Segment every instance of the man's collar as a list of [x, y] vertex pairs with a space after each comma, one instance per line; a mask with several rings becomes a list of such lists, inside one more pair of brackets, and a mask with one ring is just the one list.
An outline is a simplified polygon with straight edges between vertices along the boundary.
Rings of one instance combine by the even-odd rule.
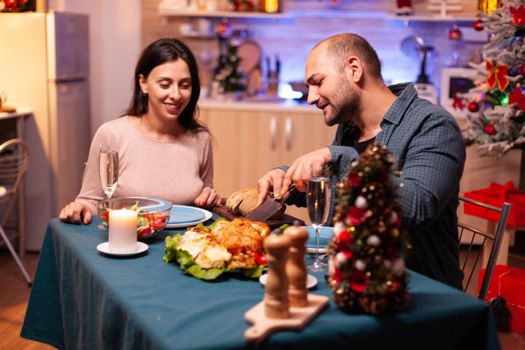
[[389, 122], [397, 125], [414, 99], [417, 97], [417, 93], [412, 83], [399, 83], [401, 84], [390, 85], [389, 89], [398, 97], [391, 106], [386, 113], [383, 119]]

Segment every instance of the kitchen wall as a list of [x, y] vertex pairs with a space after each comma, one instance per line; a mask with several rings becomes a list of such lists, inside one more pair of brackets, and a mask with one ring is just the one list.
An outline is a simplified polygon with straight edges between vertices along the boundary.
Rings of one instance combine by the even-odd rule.
[[[384, 78], [387, 82], [392, 83], [415, 80], [419, 70], [419, 60], [416, 53], [411, 57], [401, 52], [400, 45], [405, 37], [416, 34], [424, 38], [427, 44], [436, 47], [428, 62], [427, 73], [431, 74], [432, 81], [439, 85], [441, 67], [463, 65], [476, 56], [479, 43], [457, 42], [448, 39], [448, 31], [454, 24], [472, 29], [472, 22], [423, 22], [411, 21], [407, 23], [392, 16], [379, 16], [380, 13], [392, 14], [395, 10], [396, 1], [390, 0], [366, 1], [362, 0], [339, 0], [335, 6], [328, 0], [285, 0], [284, 11], [300, 11], [304, 14], [286, 19], [270, 20], [246, 19], [231, 19], [234, 28], [245, 28], [249, 30], [251, 38], [260, 44], [265, 56], [274, 57], [278, 54], [282, 62], [281, 81], [302, 80], [304, 75], [304, 63], [309, 51], [316, 43], [330, 35], [342, 32], [355, 32], [367, 38], [376, 49], [382, 61]], [[160, 17], [157, 13], [158, 0], [142, 0], [142, 47], [158, 38], [165, 36], [180, 36], [192, 49], [202, 63], [204, 58], [210, 54], [216, 58], [218, 45], [215, 39], [185, 38], [180, 35], [179, 25], [183, 23], [193, 23], [196, 27], [198, 19], [178, 17]], [[477, 1], [462, 0], [463, 14], [474, 15], [477, 7]], [[430, 1], [413, 0], [412, 4], [417, 14], [429, 13], [427, 7]], [[202, 69], [203, 81], [207, 81], [207, 76]]]
[[[249, 28], [253, 39], [261, 45], [264, 55], [273, 57], [278, 53], [283, 63], [282, 81], [303, 79], [304, 62], [311, 47], [327, 36], [340, 32], [353, 31], [366, 37], [376, 48], [383, 62], [383, 75], [388, 82], [415, 81], [418, 71], [417, 60], [402, 54], [399, 43], [407, 36], [413, 34], [421, 35], [436, 47], [435, 55], [429, 59], [429, 71], [434, 82], [439, 83], [439, 69], [455, 60], [450, 58], [464, 53], [465, 61], [474, 54], [479, 44], [468, 44], [449, 41], [447, 34], [454, 22], [410, 22], [407, 27], [404, 22], [375, 18], [378, 12], [394, 12], [395, 0], [339, 0], [335, 7], [330, 0], [284, 0], [284, 11], [307, 11], [312, 15], [279, 20], [231, 20], [236, 28]], [[128, 105], [131, 92], [133, 69], [141, 49], [155, 39], [166, 36], [180, 36], [179, 25], [188, 22], [196, 24], [197, 20], [177, 17], [162, 17], [158, 15], [157, 8], [160, 0], [48, 0], [48, 10], [63, 10], [90, 14], [91, 98], [92, 115], [91, 130], [92, 135], [99, 125], [118, 116]], [[182, 38], [194, 51], [199, 61], [209, 52], [216, 58], [218, 46], [216, 40]], [[411, 0], [416, 13], [425, 13], [429, 0]], [[473, 14], [477, 1], [462, 0], [461, 4], [467, 13]], [[204, 84], [208, 78], [205, 69], [201, 69]], [[331, 10], [332, 16], [316, 16]], [[343, 17], [348, 13], [353, 13], [353, 17]]]

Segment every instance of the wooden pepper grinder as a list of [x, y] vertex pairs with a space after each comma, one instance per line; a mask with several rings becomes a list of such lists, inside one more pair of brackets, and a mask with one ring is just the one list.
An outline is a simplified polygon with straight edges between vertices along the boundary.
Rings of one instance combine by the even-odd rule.
[[306, 251], [306, 243], [308, 239], [308, 231], [303, 227], [294, 225], [285, 229], [284, 235], [289, 238], [290, 242], [289, 257], [287, 261], [285, 269], [289, 284], [288, 293], [290, 305], [293, 307], [303, 307], [308, 305], [308, 293], [306, 285], [307, 277], [307, 273], [305, 261], [304, 259]]
[[271, 318], [283, 319], [289, 317], [288, 282], [285, 267], [289, 252], [290, 242], [289, 237], [282, 235], [270, 235], [265, 239], [264, 244], [268, 259], [268, 276], [265, 288], [264, 303], [266, 317]]

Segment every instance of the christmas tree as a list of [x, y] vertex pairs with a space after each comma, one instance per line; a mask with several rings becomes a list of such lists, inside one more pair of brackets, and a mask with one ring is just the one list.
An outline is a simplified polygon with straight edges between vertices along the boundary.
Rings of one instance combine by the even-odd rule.
[[219, 61], [220, 62], [215, 75], [214, 80], [218, 82], [220, 87], [220, 93], [237, 92], [241, 92], [246, 90], [246, 78], [244, 72], [242, 72], [239, 66], [241, 61], [238, 55], [238, 45], [235, 40], [228, 40], [226, 43], [226, 52], [220, 56]]
[[409, 247], [406, 234], [401, 228], [401, 220], [400, 209], [394, 201], [396, 188], [390, 183], [390, 174], [393, 158], [385, 146], [378, 144], [372, 144], [362, 154], [360, 160], [354, 163], [347, 178], [342, 182], [338, 183], [334, 215], [334, 236], [328, 246], [329, 266], [327, 281], [333, 293], [336, 304], [346, 311], [362, 311], [375, 314], [392, 310], [400, 310], [406, 305], [408, 298], [404, 255]]
[[475, 78], [476, 86], [464, 94], [458, 94], [454, 99], [454, 105], [462, 108], [466, 106], [468, 110], [468, 124], [464, 132], [464, 136], [468, 144], [477, 143], [481, 151], [486, 154], [502, 155], [512, 148], [522, 148], [525, 144], [525, 97], [524, 93], [525, 51], [524, 43], [525, 33], [525, 0], [510, 0], [503, 3], [490, 14], [484, 14], [474, 24], [475, 30], [486, 30], [489, 34], [489, 41], [482, 48], [482, 62], [478, 64], [470, 64], [477, 72]]

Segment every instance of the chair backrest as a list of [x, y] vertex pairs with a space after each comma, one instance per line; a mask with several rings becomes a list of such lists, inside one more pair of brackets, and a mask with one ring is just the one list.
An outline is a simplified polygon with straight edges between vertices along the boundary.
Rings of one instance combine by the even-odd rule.
[[467, 198], [459, 197], [460, 202], [467, 203], [474, 205], [486, 210], [491, 210], [499, 213], [499, 219], [496, 225], [494, 234], [488, 232], [462, 223], [458, 223], [459, 245], [466, 245], [465, 249], [461, 250], [460, 266], [466, 279], [464, 282], [464, 292], [468, 288], [474, 274], [478, 269], [478, 265], [481, 264], [480, 258], [488, 241], [492, 241], [492, 244], [486, 266], [481, 267], [486, 269], [478, 296], [480, 299], [484, 299], [487, 293], [494, 270], [508, 219], [511, 207], [510, 203], [504, 202], [501, 208]]
[[29, 160], [29, 148], [25, 142], [21, 139], [17, 138], [6, 141], [0, 145], [0, 186], [6, 187], [7, 193], [3, 200], [5, 204], [5, 208], [0, 217], [0, 225], [3, 226], [6, 224], [10, 212], [13, 205], [16, 200], [17, 194], [20, 188], [21, 181], [28, 168]]

